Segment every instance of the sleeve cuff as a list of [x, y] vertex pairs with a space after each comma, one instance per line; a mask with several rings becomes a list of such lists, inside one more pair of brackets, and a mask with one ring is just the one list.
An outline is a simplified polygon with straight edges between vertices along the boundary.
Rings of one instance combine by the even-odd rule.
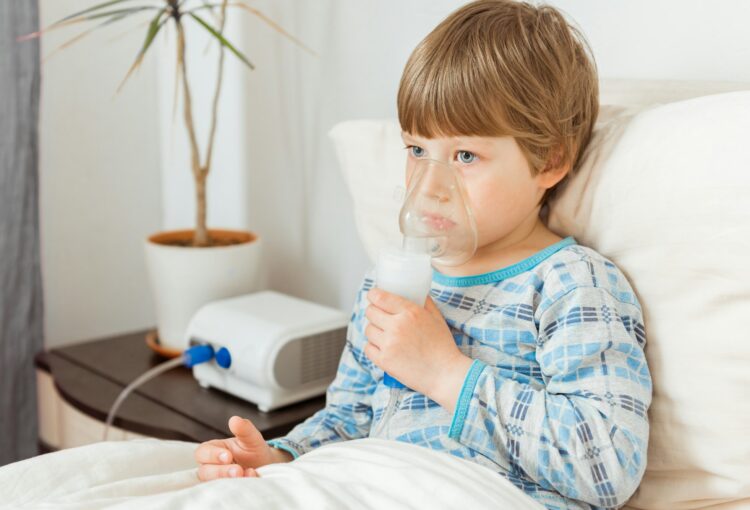
[[267, 440], [267, 444], [272, 447], [283, 450], [289, 453], [293, 456], [293, 460], [295, 460], [301, 455], [297, 451], [286, 442], [281, 439], [273, 439], [268, 441]]
[[471, 401], [477, 381], [486, 364], [475, 358], [470, 367], [464, 380], [454, 412], [453, 417], [449, 431], [449, 437], [454, 440], [458, 441], [461, 435], [466, 417]]

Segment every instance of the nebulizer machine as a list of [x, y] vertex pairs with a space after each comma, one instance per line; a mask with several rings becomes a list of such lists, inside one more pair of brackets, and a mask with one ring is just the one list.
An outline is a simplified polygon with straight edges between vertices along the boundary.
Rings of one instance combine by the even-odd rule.
[[[461, 172], [455, 164], [424, 158], [409, 161], [406, 175], [407, 185], [406, 196], [399, 215], [399, 225], [402, 236], [402, 246], [385, 248], [379, 252], [376, 270], [376, 287], [406, 298], [423, 307], [430, 290], [433, 272], [432, 262], [445, 266], [456, 266], [467, 262], [475, 253], [478, 241], [477, 230], [462, 179]], [[397, 399], [397, 391], [406, 387], [386, 372], [383, 383], [391, 388], [392, 400]]]
[[155, 366], [125, 387], [115, 401], [107, 417], [104, 435], [104, 440], [119, 408], [128, 395], [141, 385], [169, 370], [183, 365], [191, 369], [193, 376], [200, 386], [221, 391], [255, 404], [260, 412], [266, 412], [323, 394], [335, 377], [346, 338], [349, 315], [340, 310], [270, 290], [256, 292], [211, 301], [204, 304], [193, 314], [184, 332], [184, 344], [190, 347], [173, 359]]

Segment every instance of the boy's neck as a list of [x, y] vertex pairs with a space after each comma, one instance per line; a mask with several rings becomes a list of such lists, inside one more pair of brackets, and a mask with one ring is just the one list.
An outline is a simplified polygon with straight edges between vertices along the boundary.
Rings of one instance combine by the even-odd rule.
[[554, 243], [559, 242], [562, 238], [551, 231], [542, 223], [537, 210], [534, 214], [529, 216], [527, 221], [519, 225], [508, 235], [489, 244], [478, 248], [474, 256], [467, 262], [459, 266], [442, 266], [433, 262], [433, 267], [443, 274], [456, 277], [482, 274], [505, 268], [530, 257]]

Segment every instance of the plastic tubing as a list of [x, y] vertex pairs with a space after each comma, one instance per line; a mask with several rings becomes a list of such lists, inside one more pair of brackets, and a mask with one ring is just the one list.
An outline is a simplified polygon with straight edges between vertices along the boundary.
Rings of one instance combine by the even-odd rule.
[[191, 347], [175, 358], [160, 364], [150, 369], [138, 377], [122, 390], [110, 409], [105, 424], [103, 436], [103, 441], [107, 441], [108, 432], [121, 405], [133, 390], [157, 376], [165, 372], [183, 364], [189, 368], [197, 364], [209, 361], [213, 358], [214, 354], [213, 349], [210, 345], [205, 344]]

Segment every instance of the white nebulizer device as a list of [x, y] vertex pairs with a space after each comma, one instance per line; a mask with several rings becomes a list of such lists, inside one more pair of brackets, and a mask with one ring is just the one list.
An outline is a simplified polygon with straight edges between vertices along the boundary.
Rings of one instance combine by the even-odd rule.
[[[478, 242], [476, 225], [468, 201], [460, 173], [455, 165], [436, 160], [423, 158], [410, 163], [407, 168], [407, 192], [399, 217], [400, 230], [403, 236], [402, 246], [386, 248], [380, 251], [376, 268], [376, 287], [406, 298], [423, 307], [431, 287], [433, 271], [432, 260], [441, 265], [453, 266], [465, 263], [474, 255]], [[391, 388], [404, 388], [403, 384], [386, 373], [383, 382]]]

